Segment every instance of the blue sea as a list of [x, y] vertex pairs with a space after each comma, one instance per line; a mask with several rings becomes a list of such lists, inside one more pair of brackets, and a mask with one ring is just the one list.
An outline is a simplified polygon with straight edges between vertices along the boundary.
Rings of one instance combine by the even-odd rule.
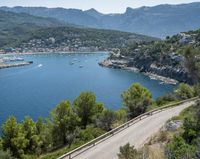
[[50, 111], [60, 102], [67, 99], [71, 101], [84, 91], [91, 91], [95, 93], [97, 100], [104, 103], [106, 107], [114, 110], [119, 109], [122, 105], [121, 96], [122, 92], [128, 88], [133, 83], [138, 82], [149, 89], [152, 93], [154, 98], [161, 96], [173, 90], [175, 86], [169, 85], [162, 85], [158, 83], [161, 81], [152, 80], [148, 77], [140, 73], [136, 73], [124, 70], [120, 70], [101, 67], [97, 64], [109, 55], [106, 53], [85, 53], [83, 54], [79, 53], [65, 54], [56, 53], [52, 54], [22, 55], [18, 56], [26, 60], [35, 62], [32, 65], [14, 68], [4, 69], [0, 70], [0, 125], [11, 115], [14, 115], [20, 122], [24, 116], [29, 116], [36, 120], [39, 116], [44, 117], [48, 117]]

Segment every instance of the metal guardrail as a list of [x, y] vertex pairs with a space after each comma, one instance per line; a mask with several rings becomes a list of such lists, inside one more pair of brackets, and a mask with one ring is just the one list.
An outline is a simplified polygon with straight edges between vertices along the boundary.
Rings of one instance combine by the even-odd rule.
[[[157, 112], [157, 113], [162, 111], [168, 108], [170, 108], [178, 106], [187, 102], [194, 101], [198, 100], [198, 97], [193, 97], [195, 98], [192, 98], [185, 100], [170, 104], [166, 105], [162, 107], [157, 108], [143, 114], [138, 116], [139, 117], [134, 118], [123, 124], [102, 135], [96, 138], [81, 146], [65, 154], [58, 158], [56, 159], [63, 159], [67, 157], [70, 159], [71, 159], [84, 152], [92, 147], [114, 135], [125, 129], [141, 120], [149, 116], [151, 116], [155, 113]], [[75, 154], [74, 155], [74, 156], [71, 155]]]

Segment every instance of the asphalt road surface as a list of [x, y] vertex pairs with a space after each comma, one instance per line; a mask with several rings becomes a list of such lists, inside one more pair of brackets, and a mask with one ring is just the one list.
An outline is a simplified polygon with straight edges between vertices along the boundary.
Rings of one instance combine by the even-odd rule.
[[[117, 154], [119, 151], [119, 147], [124, 145], [129, 142], [130, 144], [135, 146], [137, 148], [141, 147], [147, 140], [149, 138], [153, 135], [160, 130], [160, 129], [166, 122], [168, 120], [174, 116], [176, 116], [184, 109], [195, 103], [193, 102], [188, 102], [179, 106], [165, 110], [161, 112], [148, 117], [132, 125], [128, 128], [103, 141], [95, 146], [78, 155], [72, 158], [77, 159], [117, 159]], [[66, 159], [68, 158], [67, 156]]]

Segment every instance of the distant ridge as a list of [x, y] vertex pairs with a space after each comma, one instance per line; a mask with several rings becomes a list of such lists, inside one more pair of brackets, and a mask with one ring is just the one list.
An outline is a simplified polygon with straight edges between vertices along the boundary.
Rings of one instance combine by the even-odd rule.
[[[126, 45], [133, 42], [148, 41], [158, 40], [158, 39], [142, 35], [132, 33], [117, 31], [102, 29], [95, 29], [77, 26], [66, 23], [66, 22], [51, 18], [47, 18], [35, 16], [25, 13], [15, 13], [13, 12], [0, 10], [0, 52], [5, 49], [5, 52], [33, 52], [74, 51], [94, 50], [99, 51], [106, 50], [108, 49]], [[93, 13], [97, 14], [95, 11]]]
[[83, 26], [96, 28], [111, 29], [132, 32], [151, 36], [164, 38], [168, 35], [173, 35], [180, 32], [198, 29], [200, 26], [200, 2], [194, 2], [194, 3], [174, 5], [170, 5], [166, 4], [152, 7], [142, 7], [134, 9], [129, 7], [127, 8], [125, 13], [119, 14], [103, 14], [99, 12], [92, 8], [88, 10], [84, 11], [77, 9], [54, 8], [36, 7], [20, 7], [20, 6], [12, 8], [6, 7], [0, 7], [0, 10], [4, 10], [19, 13], [25, 13], [37, 16], [54, 18], [61, 21], [78, 25]]

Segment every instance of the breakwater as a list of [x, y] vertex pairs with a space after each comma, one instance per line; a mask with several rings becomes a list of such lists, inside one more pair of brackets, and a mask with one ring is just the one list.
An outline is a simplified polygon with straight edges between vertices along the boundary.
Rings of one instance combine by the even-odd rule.
[[33, 63], [33, 61], [28, 61], [24, 62], [14, 63], [8, 64], [4, 64], [6, 63], [0, 64], [0, 69], [9, 68], [13, 67], [17, 67], [29, 65]]

